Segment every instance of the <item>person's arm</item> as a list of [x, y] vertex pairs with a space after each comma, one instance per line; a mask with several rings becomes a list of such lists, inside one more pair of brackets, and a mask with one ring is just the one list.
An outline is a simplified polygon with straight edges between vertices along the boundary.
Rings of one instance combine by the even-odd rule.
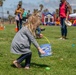
[[67, 9], [66, 20], [68, 20], [69, 15], [72, 11], [70, 4], [67, 2], [66, 3], [67, 8], [66, 6]]
[[66, 15], [66, 21], [68, 21], [69, 11], [68, 11]]
[[45, 53], [39, 46], [38, 49], [41, 54], [45, 54]]
[[21, 13], [21, 10], [20, 9], [16, 9], [15, 12], [16, 13]]
[[34, 46], [38, 49], [41, 54], [44, 54], [45, 53], [40, 47], [36, 40], [32, 34], [27, 28], [26, 31], [25, 35], [30, 39]]

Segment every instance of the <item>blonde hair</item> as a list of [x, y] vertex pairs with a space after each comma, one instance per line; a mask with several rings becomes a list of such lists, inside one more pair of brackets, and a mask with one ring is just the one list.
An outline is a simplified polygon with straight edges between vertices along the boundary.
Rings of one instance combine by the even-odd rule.
[[26, 26], [27, 26], [31, 33], [35, 36], [36, 36], [35, 32], [37, 27], [41, 24], [41, 20], [39, 16], [39, 13], [33, 13], [28, 19], [28, 20], [25, 25]]

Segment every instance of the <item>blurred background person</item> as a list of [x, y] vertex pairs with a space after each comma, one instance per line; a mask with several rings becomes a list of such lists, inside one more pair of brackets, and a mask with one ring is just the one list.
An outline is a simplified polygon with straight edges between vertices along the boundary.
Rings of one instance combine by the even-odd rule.
[[16, 24], [19, 31], [22, 27], [22, 18], [23, 10], [21, 5], [19, 3], [16, 10], [15, 9], [15, 13], [16, 17], [15, 15]]
[[61, 38], [59, 39], [66, 39], [67, 35], [67, 26], [65, 24], [65, 20], [68, 21], [68, 17], [71, 12], [71, 7], [69, 3], [65, 0], [60, 0], [59, 10], [59, 14], [61, 27]]

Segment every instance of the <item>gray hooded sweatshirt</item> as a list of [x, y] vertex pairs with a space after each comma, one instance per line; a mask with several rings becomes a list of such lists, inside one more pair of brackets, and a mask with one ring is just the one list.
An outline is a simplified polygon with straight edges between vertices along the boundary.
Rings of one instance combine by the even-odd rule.
[[31, 52], [30, 48], [31, 44], [31, 41], [37, 49], [39, 47], [39, 45], [34, 37], [27, 27], [22, 27], [16, 34], [13, 39], [11, 45], [11, 52], [15, 54], [25, 54]]

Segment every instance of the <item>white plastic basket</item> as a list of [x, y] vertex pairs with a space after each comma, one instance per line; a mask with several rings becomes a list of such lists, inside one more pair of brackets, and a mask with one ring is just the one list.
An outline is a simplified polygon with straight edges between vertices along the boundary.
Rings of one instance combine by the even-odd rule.
[[66, 21], [65, 19], [65, 22], [66, 26], [72, 26], [72, 23], [70, 21]]

